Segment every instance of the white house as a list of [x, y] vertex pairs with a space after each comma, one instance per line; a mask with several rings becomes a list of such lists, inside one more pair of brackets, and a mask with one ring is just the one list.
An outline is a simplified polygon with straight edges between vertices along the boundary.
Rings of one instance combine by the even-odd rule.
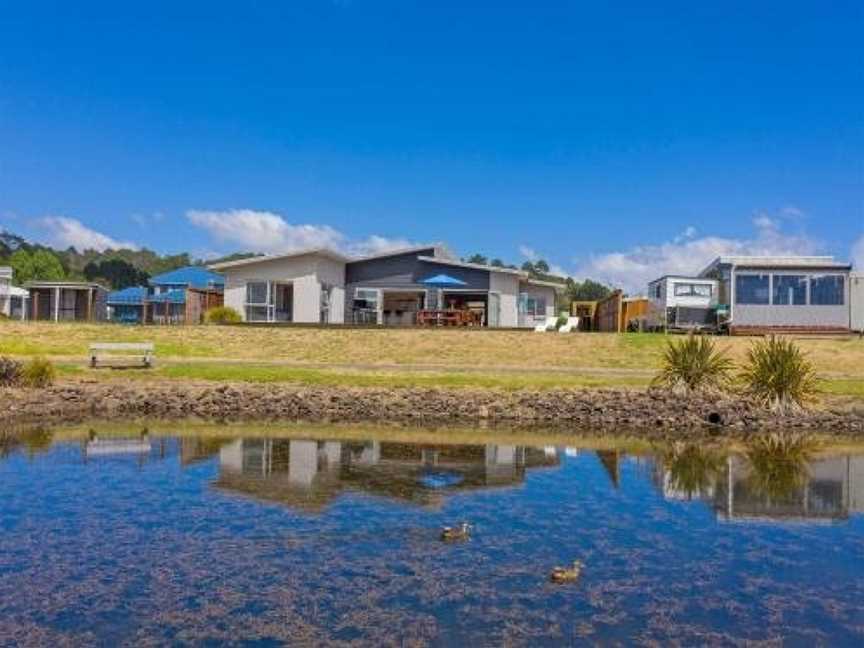
[[689, 328], [712, 327], [717, 326], [718, 280], [712, 279], [667, 275], [648, 283], [648, 297], [652, 306], [652, 313], [649, 319], [651, 323], [672, 328]]
[[275, 256], [261, 256], [210, 265], [225, 276], [225, 305], [236, 309], [246, 322], [282, 322], [410, 326], [438, 318], [441, 323], [468, 322], [489, 327], [533, 327], [556, 314], [556, 284], [537, 280], [520, 270], [461, 262], [453, 258], [443, 246], [427, 245], [354, 259], [328, 249], [316, 249]]
[[851, 274], [851, 264], [836, 261], [832, 256], [721, 256], [714, 260], [696, 276], [663, 277], [649, 283], [649, 297], [665, 315], [670, 326], [699, 325], [699, 322], [720, 322], [732, 332], [791, 331], [811, 331], [842, 332], [864, 325], [864, 283]]
[[0, 266], [0, 316], [3, 316], [14, 319], [25, 319], [27, 311], [27, 302], [29, 298], [29, 291], [12, 285], [13, 271], [12, 267]]

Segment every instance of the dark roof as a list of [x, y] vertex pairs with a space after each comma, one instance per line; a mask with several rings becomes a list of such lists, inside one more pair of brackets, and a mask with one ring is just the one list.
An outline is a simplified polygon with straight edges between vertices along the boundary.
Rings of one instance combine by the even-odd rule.
[[224, 277], [201, 266], [188, 266], [155, 276], [150, 281], [150, 285], [168, 285], [187, 286], [193, 288], [202, 289], [213, 288], [219, 286], [224, 286]]

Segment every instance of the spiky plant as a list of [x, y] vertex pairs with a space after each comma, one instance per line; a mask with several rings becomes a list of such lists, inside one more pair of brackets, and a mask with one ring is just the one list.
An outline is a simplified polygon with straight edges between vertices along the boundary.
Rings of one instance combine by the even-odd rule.
[[689, 334], [685, 339], [675, 342], [669, 341], [664, 353], [662, 368], [652, 382], [652, 385], [675, 389], [682, 389], [689, 392], [725, 389], [729, 385], [732, 368], [732, 362], [722, 350], [718, 350], [713, 340], [706, 336]]
[[748, 361], [741, 376], [746, 391], [759, 402], [770, 409], [784, 413], [788, 413], [802, 408], [813, 399], [817, 390], [817, 379], [812, 365], [795, 343], [790, 340], [774, 336], [755, 342], [748, 351]]
[[806, 484], [809, 473], [808, 464], [817, 446], [810, 436], [800, 433], [771, 433], [758, 436], [749, 442], [746, 454], [750, 467], [749, 482], [754, 491], [774, 501], [787, 499]]

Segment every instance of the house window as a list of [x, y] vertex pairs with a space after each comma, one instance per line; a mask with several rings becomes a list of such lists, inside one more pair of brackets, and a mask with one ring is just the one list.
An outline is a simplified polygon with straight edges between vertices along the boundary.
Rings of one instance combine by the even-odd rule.
[[806, 296], [807, 280], [806, 276], [800, 275], [779, 275], [775, 274], [773, 277], [773, 284], [772, 303], [775, 305], [806, 305]]
[[735, 291], [735, 300], [736, 304], [749, 305], [768, 305], [770, 302], [770, 280], [768, 274], [740, 275], [736, 275]]
[[709, 284], [676, 283], [674, 285], [674, 292], [675, 296], [704, 297], [710, 298], [712, 294], [712, 286]]
[[662, 285], [663, 284], [659, 283], [655, 285], [654, 290], [654, 294], [656, 299], [662, 299]]
[[353, 302], [353, 308], [354, 322], [361, 324], [378, 324], [379, 300], [379, 291], [375, 289], [364, 289], [360, 288], [355, 290]]
[[544, 297], [538, 297], [530, 296], [526, 293], [522, 293], [520, 296], [520, 310], [525, 316], [535, 318], [542, 318], [546, 317], [546, 301]]
[[813, 305], [835, 305], [839, 306], [844, 304], [845, 280], [843, 276], [839, 275], [821, 275], [811, 277], [811, 294], [810, 303]]
[[270, 303], [270, 289], [269, 282], [248, 282], [246, 285], [246, 320], [252, 322], [269, 321]]

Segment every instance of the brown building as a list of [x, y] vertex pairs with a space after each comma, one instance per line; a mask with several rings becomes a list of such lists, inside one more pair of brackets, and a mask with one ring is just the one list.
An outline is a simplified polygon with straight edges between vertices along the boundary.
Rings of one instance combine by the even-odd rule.
[[106, 317], [106, 301], [107, 291], [101, 284], [86, 282], [40, 280], [28, 282], [24, 285], [30, 292], [29, 315], [31, 320], [56, 321], [104, 321]]

